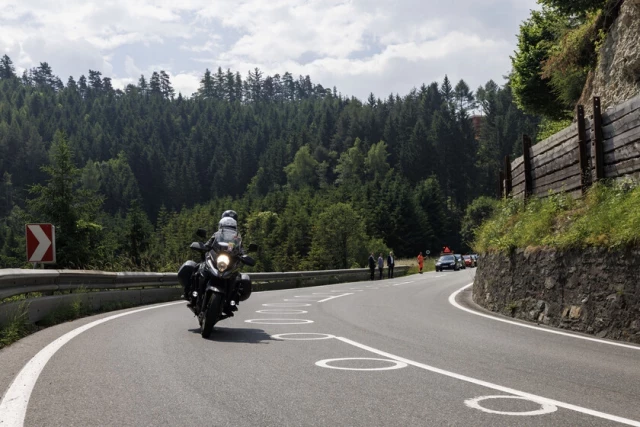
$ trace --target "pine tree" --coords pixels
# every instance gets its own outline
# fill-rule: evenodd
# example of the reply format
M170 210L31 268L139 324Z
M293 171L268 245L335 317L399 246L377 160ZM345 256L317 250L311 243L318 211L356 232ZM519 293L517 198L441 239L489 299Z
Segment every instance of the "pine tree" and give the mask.
M474 97L473 92L470 91L469 87L464 80L460 80L456 86L454 92L455 99L456 103L456 107L458 111L467 111L470 109L474 108Z
M92 90L96 92L101 92L103 88L102 76L101 72L92 70L89 70L89 77L88 79L89 85Z
M450 80L449 80L447 75L445 75L443 82L440 88L440 92L442 96L444 101L450 104L454 101L454 93Z
M7 79L16 78L15 69L12 61L6 53L0 60L0 79Z
M29 208L39 221L51 221L56 227L56 242L57 264L62 267L82 267L88 265L94 253L91 236L95 233L100 231L101 227L95 223L98 209L102 202L101 198L91 191L79 189L77 185L80 172L73 162L73 155L64 134L60 132L56 132L51 150L51 166L43 166L42 170L50 176L46 185L39 184L32 186L29 192L36 197L28 201Z
M144 75L141 75L138 81L138 85L137 86L139 90L142 95L146 95L148 92L148 85Z
M150 80L149 86L149 90L152 95L162 95L162 85L159 73L154 71Z
M131 205L127 213L125 224L126 233L125 234L126 242L125 246L129 257L139 268L142 264L142 255L149 246L149 242L152 232L152 226L145 213L142 209L138 200L134 200Z
M169 75L163 70L160 73L160 90L162 94L165 99L173 99L175 92L171 84Z
M198 90L198 96L204 99L211 99L215 97L215 83L213 79L212 75L209 69L206 70L202 79L200 82L200 86Z

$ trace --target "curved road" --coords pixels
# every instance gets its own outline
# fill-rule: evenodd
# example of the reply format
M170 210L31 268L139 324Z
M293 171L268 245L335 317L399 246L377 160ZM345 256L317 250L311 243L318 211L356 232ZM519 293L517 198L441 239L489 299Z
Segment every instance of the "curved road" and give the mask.
M54 340L97 320L113 317L113 312L45 329L0 352L0 389L5 392L0 409L0 427L24 425L14 403L27 399L25 426L167 426L184 425L247 426L415 426L446 425L477 426L550 425L581 426L640 425L640 346L619 346L531 329L466 312L448 302L451 294L473 281L473 270L452 273L430 273L386 280L257 293L241 305L236 317L221 322L210 340L201 339L196 320L181 302L150 309L121 311L128 314L96 325L72 338L35 371L33 392L21 382L6 391L26 363ZM463 291L457 299L464 305L470 291Z

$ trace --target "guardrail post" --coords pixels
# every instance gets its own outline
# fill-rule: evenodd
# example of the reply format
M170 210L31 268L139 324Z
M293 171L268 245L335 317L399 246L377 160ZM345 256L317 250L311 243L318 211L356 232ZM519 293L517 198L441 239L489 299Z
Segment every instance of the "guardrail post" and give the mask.
M578 139L578 146L579 150L578 154L581 173L581 184L582 194L584 195L591 183L591 175L589 169L587 154L587 143L588 139L586 133L586 129L584 108L582 105L578 105L576 115L577 113Z
M527 135L523 135L523 158L525 186L524 195L525 200L530 197L533 192L533 182L531 170L531 155L530 151L531 147L531 138Z
M505 168L505 196L508 197L511 195L512 191L512 182L511 167L510 156L506 155L504 160L505 164L504 166Z
M592 143L593 149L593 162L595 166L595 179L598 180L604 179L604 163L603 140L601 108L600 97L594 97L593 100L593 139Z
M504 173L501 169L499 172L498 194L498 198L500 199L504 198Z

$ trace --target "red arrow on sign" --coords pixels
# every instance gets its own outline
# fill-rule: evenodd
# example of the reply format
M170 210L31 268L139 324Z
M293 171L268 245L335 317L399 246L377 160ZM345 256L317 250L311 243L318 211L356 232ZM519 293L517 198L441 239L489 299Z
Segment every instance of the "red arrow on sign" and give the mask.
M40 263L55 263L55 227L51 224L27 224L26 227L27 253L27 258L29 262Z

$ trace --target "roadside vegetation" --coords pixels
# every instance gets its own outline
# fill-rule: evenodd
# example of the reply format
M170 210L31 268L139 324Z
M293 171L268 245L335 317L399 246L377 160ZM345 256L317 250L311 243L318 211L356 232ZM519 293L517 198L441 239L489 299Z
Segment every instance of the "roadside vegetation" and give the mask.
M396 259L395 262L396 267L401 266L409 266L409 270L407 271L407 275L415 274L419 273L419 269L417 261L417 258L403 258L399 259ZM438 258L429 258L425 257L424 262L423 268L423 272L435 271L435 260Z
M92 315L134 307L136 305L129 302L109 302L105 303L97 310L95 310L85 304L79 298L69 304L62 305L58 308L50 313L43 319L35 324L30 323L28 317L28 303L26 300L19 308L14 316L5 323L0 325L0 349L1 349L29 335L45 328L73 320ZM2 308L2 304L0 304L0 311Z
M640 243L640 186L632 181L621 181L598 183L591 187L583 199L575 200L565 194L555 194L543 199L534 198L525 202L515 199L503 200L496 205L494 213L476 232L473 247L479 253L502 251L510 251L516 248L539 247L551 247L563 249L593 246L616 248L636 246Z

